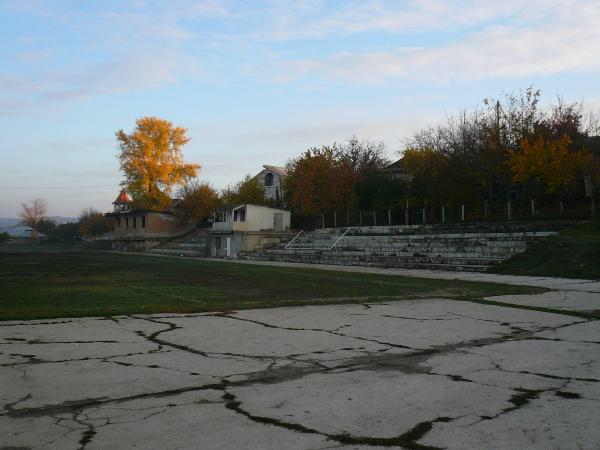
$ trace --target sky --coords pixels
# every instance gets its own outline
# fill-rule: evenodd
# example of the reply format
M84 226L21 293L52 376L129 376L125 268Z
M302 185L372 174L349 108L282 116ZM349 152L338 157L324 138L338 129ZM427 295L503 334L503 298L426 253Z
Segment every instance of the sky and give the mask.
M280 165L310 147L342 142L352 136L385 142L389 158L396 158L406 139L419 129L445 121L446 117L480 105L484 98L497 98L501 92L517 92L532 85L543 92L542 102L551 103L559 96L568 101L584 101L589 109L600 108L600 0L340 0L169 0L0 0L0 217L16 217L21 203L37 198L47 199L50 215L77 216L81 210L90 206L102 211L110 210L121 180L117 157L116 130L131 131L140 116L158 116L186 128L191 141L183 150L185 160L201 164L200 179L221 188L247 174L258 174L263 164Z

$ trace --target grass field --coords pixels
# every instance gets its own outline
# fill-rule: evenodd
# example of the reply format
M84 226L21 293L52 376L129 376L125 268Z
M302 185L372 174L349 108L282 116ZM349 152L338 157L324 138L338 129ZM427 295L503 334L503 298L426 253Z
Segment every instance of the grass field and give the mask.
M323 270L234 264L223 262L210 262L179 258L164 258L102 252L48 246L0 245L0 320L11 320L90 316L106 316L139 313L184 313L312 304L366 302L387 299L407 299L441 297L463 300L478 300L485 296L540 292L544 290L535 288L484 283L425 279L369 274L336 272Z
M591 279L600 280L600 221L565 228L558 235L536 243L529 247L525 252L510 259L493 271L497 273L507 274Z

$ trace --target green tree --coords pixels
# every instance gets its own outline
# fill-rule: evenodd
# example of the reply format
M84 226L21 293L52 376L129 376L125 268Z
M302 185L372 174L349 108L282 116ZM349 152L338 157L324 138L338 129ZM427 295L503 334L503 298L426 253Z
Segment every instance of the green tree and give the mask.
M199 223L209 217L219 204L219 197L218 193L212 186L207 183L201 183L196 180L192 180L185 185L179 190L178 195L181 199L176 208L175 213L182 221L187 223L195 221Z
M42 218L38 223L37 228L38 231L47 235L51 233L56 227L57 226L55 222L51 220L46 218Z
M264 189L259 180L250 175L246 175L245 178L223 189L221 193L221 201L226 204L244 204L246 203L260 205L270 205L271 203L267 198Z
M100 212L91 207L82 211L79 216L79 230L81 235L88 237L99 236L113 230L113 221Z

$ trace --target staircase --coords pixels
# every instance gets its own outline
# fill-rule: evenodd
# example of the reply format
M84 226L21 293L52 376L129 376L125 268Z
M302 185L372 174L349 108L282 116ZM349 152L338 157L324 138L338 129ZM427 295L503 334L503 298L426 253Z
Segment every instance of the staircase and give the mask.
M257 251L240 255L241 259L278 261L317 264L354 265L363 266L428 269L458 271L485 271L516 254L523 252L531 242L556 234L556 231L549 231L552 227L541 224L531 223L527 224L489 224L367 227L324 229L298 234L294 240Z
M156 254L180 256L208 256L208 228L197 228L184 235L167 241L152 249L148 252Z

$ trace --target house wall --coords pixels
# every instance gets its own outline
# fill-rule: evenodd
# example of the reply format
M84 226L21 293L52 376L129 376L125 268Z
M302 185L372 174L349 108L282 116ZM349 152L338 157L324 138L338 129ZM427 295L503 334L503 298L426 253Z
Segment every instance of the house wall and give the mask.
M246 217L244 222L233 221L233 214L229 222L213 222L211 229L214 232L228 232L233 231L248 232L274 230L274 221L275 213L282 213L282 232L290 229L291 213L288 211L255 205L246 205Z
M130 239L122 238L120 239L116 239L112 241L112 249L122 251L145 251L150 249L159 245L163 241L156 239Z
M214 257L226 257L225 242L228 237L230 241L230 258L237 258L240 252L249 252L257 250L269 245L279 243L290 238L290 233L285 232L281 233L271 232L230 232L228 233L211 233L210 242L210 255Z
M156 212L149 212L131 213L131 212L113 216L114 224L114 233L115 239L160 238L173 237L186 231L188 227L182 224L176 217L171 214ZM135 216L137 226L133 229L133 220ZM145 217L145 227L142 227L142 217Z
M277 199L277 197L281 198L282 194L282 179L281 175L273 171L265 169L258 174L254 177L261 182L267 198L272 200ZM266 186L266 177L270 172L273 176L273 181L272 186Z
M289 233L263 233L256 232L254 233L247 233L243 234L242 244L241 251L247 252L251 252L262 248L266 246L279 243L285 240L290 238Z
M275 213L283 213L283 230L289 230L290 227L291 213L288 211L255 205L247 205L246 222L246 229L243 231L255 231L274 230L274 219Z
M185 225L180 222L177 217L171 214L150 211L136 213L132 212L123 213L113 216L113 235L112 248L116 250L127 251L145 251L157 246L167 239L175 237L184 234L193 228L196 224ZM136 220L136 227L133 229L133 220L134 216ZM142 227L142 217L145 217L145 227Z

